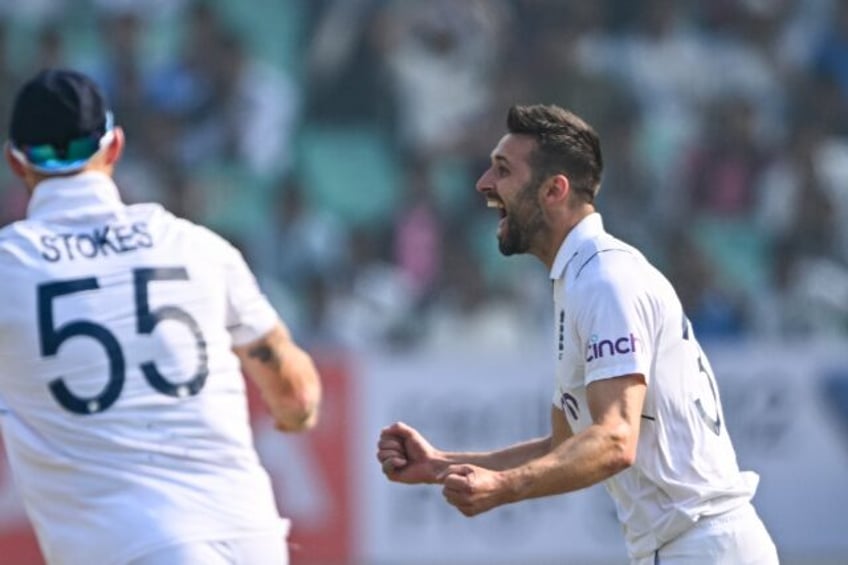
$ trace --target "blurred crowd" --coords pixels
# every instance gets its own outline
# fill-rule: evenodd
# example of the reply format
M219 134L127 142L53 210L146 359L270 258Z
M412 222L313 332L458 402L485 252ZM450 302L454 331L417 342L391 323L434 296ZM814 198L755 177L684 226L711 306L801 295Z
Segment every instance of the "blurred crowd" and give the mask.
M848 3L837 0L301 0L30 0L19 2L0 1L0 113L6 121L15 86L43 66L71 66L92 74L104 88L129 141L116 177L127 201L159 201L176 213L212 227L239 246L297 337L311 348L457 347L520 348L530 339L551 335L550 288L544 268L531 258L500 258L495 239L496 218L473 188L505 126L506 109L513 103L557 103L585 117L600 133L606 166L599 203L608 231L640 247L672 280L701 339L788 338L848 334ZM5 170L0 177L0 226L25 214L24 191Z

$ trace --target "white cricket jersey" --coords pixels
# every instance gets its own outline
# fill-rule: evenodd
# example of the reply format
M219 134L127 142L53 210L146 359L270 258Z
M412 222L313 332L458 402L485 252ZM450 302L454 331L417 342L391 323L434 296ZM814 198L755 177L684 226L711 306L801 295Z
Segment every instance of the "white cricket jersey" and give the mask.
M640 252L605 232L599 213L584 218L567 236L557 254L551 270L555 308L556 364L557 384L553 400L555 406L562 410L574 434L593 424L586 400L586 388L591 382L632 374L643 374L647 383L635 464L604 482L615 502L631 558L645 557L692 526L700 517L722 513L749 502L755 491L759 477L753 472L740 472L725 424L714 376L671 284Z
M12 471L46 558L50 564L119 564L171 544L287 531L288 522L278 516L270 482L254 450L240 363L230 348L263 337L278 320L239 253L221 238L152 204L124 205L112 180L104 174L90 172L40 182L30 202L27 219L0 229L0 423Z

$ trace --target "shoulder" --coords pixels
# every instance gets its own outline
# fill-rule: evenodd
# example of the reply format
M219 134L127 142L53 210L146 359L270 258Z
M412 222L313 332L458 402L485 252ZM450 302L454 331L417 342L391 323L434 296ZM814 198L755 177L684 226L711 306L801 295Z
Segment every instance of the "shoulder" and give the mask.
M196 250L205 254L228 254L236 252L235 248L224 238L210 229L192 221L174 214L159 204L145 203L128 206L134 218L147 222L152 232L160 237L173 240L178 240L188 245L195 246Z
M0 248L9 243L15 236L15 231L17 222L16 222L3 226L0 230Z
M240 256L239 250L228 240L208 227L198 224L186 219L181 218L177 218L177 220L183 230L198 242L205 246L203 250L209 253L214 254L222 258L228 258L236 255Z
M10 223L0 228L0 245L7 244L20 238L25 231L32 225L32 220L22 219Z
M567 292L570 302L575 305L578 311L586 311L600 307L607 308L617 305L617 307L637 310L644 313L662 311L670 303L677 303L678 299L670 283L660 271L636 248L612 236L606 234L583 244L575 260L574 269Z
M570 269L570 277L576 287L604 285L618 285L626 281L636 282L643 277L635 276L646 267L647 262L642 254L632 246L608 234L604 234L588 240L580 246Z
M17 237L14 226L14 224L0 228L0 267L4 266L11 260L14 255L15 246L14 241Z
M609 302L621 304L652 304L665 294L664 278L651 264L638 249L608 234L605 234L585 242L579 249L568 274L565 291L569 302L576 305L578 310Z
M37 253L32 241L39 237L40 230L38 225L28 220L20 220L0 228L0 266L5 268L13 264L28 264Z

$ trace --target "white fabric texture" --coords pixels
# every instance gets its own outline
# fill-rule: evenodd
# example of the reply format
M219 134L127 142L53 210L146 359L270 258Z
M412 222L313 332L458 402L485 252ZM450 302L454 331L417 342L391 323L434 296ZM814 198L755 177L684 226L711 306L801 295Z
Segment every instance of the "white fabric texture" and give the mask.
M647 384L635 464L604 482L614 500L631 558L646 556L684 532L704 516L721 514L748 503L757 488L758 476L751 472L741 472L726 428L714 375L670 282L635 249L605 232L600 215L594 213L583 220L566 238L551 269L555 308L556 385L552 403L562 411L575 434L593 423L587 406L586 387L593 382L633 374L642 374Z
M269 479L253 446L243 379L232 345L258 339L279 321L238 252L218 236L185 220L178 219L157 205L123 205L110 178L100 173L83 173L72 177L49 179L39 184L29 205L28 218L0 230L0 276L4 283L0 304L0 396L6 411L0 414L5 444L16 483L49 564L122 564L139 555L170 544L265 534L285 535L289 523L279 517Z

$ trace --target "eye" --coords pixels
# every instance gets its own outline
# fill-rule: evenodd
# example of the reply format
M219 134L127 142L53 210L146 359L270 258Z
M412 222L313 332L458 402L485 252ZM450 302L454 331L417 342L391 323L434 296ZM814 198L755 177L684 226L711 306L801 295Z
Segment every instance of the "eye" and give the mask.
M500 166L496 166L495 171L497 176L500 177L504 177L508 175L509 174L509 170L504 166L502 165L498 165Z

